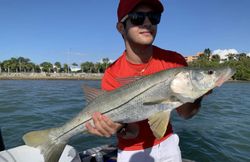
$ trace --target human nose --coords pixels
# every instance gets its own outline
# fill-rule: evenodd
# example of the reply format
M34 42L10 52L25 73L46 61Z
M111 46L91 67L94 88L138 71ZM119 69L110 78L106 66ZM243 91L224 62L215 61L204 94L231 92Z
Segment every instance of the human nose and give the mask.
M149 20L148 16L146 16L144 21L143 24L144 25L152 25L151 21Z

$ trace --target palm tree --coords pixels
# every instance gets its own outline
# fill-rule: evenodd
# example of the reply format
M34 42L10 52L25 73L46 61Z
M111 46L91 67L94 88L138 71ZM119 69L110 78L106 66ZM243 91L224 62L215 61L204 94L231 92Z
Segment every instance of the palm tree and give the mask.
M64 64L63 66L64 72L70 73L69 72L69 68L68 64Z
M109 65L110 63L110 62L109 58L104 58L102 59L103 65L103 70L105 71Z
M19 68L19 72L28 70L24 68L27 67L30 62L30 59L22 57L18 57L20 58L17 58L17 64L19 65L18 70ZM23 71L22 69L23 67Z
M211 56L212 53L211 50L208 48L204 50L204 55L207 60L209 60Z
M236 56L235 54L231 53L227 54L227 56L229 61L234 60L235 60Z
M10 65L11 71L19 72L18 71L18 60L17 59L12 57L10 61L11 63L11 67Z
M47 62L44 62L39 65L42 67L42 71L46 72L50 72L53 71L53 65L51 63Z
M236 59L239 61L243 59L247 58L247 54L245 53L241 53L236 55Z
M34 63L30 62L29 62L25 64L23 70L24 68L24 72L34 72L35 70L36 65Z
M7 72L9 72L10 65L10 61L8 60L4 60L6 61L3 61L2 65L5 72L9 71Z
M55 62L55 64L54 64L56 68L57 73L60 72L61 68L61 63L59 62Z
M2 63L0 61L0 74L2 71Z
M217 53L216 55L212 55L211 61L218 62L220 62L220 57Z
M94 65L95 67L94 63L90 62L87 61L87 62L82 63L81 66L82 72L85 72L90 73L94 71Z

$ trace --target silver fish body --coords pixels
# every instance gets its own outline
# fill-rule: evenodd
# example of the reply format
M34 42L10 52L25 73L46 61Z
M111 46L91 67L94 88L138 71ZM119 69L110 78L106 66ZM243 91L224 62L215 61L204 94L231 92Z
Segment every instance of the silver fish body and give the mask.
M109 117L114 121L124 123L130 123L147 119L149 119L149 125L156 137L160 138L165 132L169 120L170 112L174 109L188 102L193 102L198 98L202 96L214 88L220 85L230 78L235 72L234 70L228 67L213 69L195 69L187 67L183 68L176 68L162 71L142 78L110 92L102 92L94 89L94 95L99 94L93 101L89 102L87 106L74 118L62 126L60 127L46 130L30 132L24 135L23 139L27 145L39 148L44 156L46 162L52 161L56 161L59 159L60 155L69 139L74 136L83 132L86 132L85 123L88 122L92 123L92 114L95 112L99 112ZM93 91L87 88L86 93L92 93Z

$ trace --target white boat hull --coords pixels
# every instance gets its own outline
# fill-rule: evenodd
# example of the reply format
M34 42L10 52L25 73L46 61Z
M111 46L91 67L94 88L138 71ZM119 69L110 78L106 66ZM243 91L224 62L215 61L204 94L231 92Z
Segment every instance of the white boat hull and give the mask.
M20 146L6 150L0 152L0 162L44 162L44 159L39 149L31 147L26 145L21 145L23 146ZM64 150L59 160L59 162L80 162L79 156L75 149L71 146L67 145Z

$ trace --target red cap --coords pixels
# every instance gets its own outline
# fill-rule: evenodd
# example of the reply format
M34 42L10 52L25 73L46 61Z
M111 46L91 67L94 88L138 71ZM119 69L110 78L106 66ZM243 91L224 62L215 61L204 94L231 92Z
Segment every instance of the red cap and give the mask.
M159 1L161 0L120 0L119 5L117 11L118 18L118 22L120 22L122 18L132 11L137 5L141 3L145 4L149 4L155 11L159 12L163 12L164 8L161 2Z

